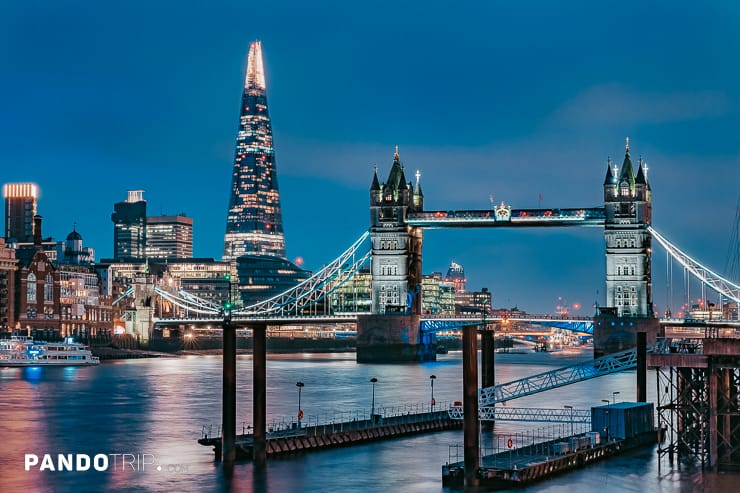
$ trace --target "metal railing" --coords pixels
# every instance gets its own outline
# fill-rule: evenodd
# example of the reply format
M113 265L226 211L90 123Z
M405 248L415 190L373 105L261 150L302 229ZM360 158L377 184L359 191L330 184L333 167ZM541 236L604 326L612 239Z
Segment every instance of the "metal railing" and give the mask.
M481 441L479 448L479 458L485 458L491 456L503 455L504 459L508 458L513 462L522 457L530 457L534 455L551 456L557 453L554 447L554 443L568 439L574 436L579 437L592 430L590 423L581 423L567 424L563 423L520 432L496 434L489 440ZM464 459L464 447L460 444L450 444L448 448L448 464L460 462Z
M591 423L591 409L575 409L559 408L555 409L539 408L526 408L485 406L479 408L479 420L484 421L515 421L568 423L572 422L581 423ZM451 419L462 420L464 415L462 406L451 406L448 412Z
M299 436L313 436L371 428L377 426L419 423L437 419L449 419L448 410L451 405L451 400L436 401L434 406L429 403L414 403L389 406L376 406L372 416L369 408L349 411L340 411L317 414L306 414L299 424L297 417L276 417L269 420L266 424L268 438ZM201 432L201 438L217 438L221 436L221 425L216 427L217 434L213 435L214 425L203 425ZM253 427L242 420L242 435L250 435Z

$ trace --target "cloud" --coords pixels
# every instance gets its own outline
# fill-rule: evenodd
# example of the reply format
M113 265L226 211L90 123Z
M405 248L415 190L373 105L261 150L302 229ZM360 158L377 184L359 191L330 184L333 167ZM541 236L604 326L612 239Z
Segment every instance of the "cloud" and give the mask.
M728 99L723 92L709 91L661 93L638 92L619 84L605 84L588 88L566 103L553 113L551 122L575 125L600 125L609 124L620 125L653 124L698 120L720 116L731 108Z

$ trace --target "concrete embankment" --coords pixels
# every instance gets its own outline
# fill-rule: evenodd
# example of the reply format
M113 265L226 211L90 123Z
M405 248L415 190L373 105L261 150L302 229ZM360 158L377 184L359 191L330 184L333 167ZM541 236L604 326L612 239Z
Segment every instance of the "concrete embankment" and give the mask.
M101 361L105 360L126 359L152 358L163 357L174 357L174 355L166 353L153 351L106 347L92 347L91 351L95 356L99 357Z

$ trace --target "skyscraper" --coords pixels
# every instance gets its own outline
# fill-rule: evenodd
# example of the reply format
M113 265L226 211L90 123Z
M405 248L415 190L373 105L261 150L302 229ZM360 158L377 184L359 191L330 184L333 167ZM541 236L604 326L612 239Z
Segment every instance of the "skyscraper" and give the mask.
M233 260L244 255L265 255L285 258L285 245L272 136L271 123L268 111L261 45L258 40L250 44L244 89L241 101L240 120L233 166L232 183L224 244L223 261Z
M147 243L146 248L147 258L154 258L181 259L192 258L193 246L193 219L182 215L174 216L151 216L147 217Z
M130 190L126 201L116 203L111 218L114 223L114 258L118 260L129 259L144 259L146 255L146 202L143 198L143 190Z
M34 184L28 183L11 183L3 185L3 193L5 200L5 239L14 238L16 242L29 242L33 241L33 218L37 212L38 187Z

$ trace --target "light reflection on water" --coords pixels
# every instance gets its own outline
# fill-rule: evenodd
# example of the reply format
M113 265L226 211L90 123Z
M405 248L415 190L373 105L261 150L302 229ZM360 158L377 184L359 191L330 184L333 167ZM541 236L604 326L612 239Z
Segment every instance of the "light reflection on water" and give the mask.
M441 491L441 465L450 460L449 445L462 443L461 431L450 431L272 460L263 471L247 463L236 465L232 480L226 481L221 465L214 462L212 450L196 443L204 426L220 424L221 364L220 356L189 356L180 358L133 360L104 363L97 367L0 369L0 466L2 491L238 491L309 492L340 491L347 492L386 491L420 492ZM357 365L354 353L270 355L268 359L268 418L295 415L297 408L296 381L303 381L302 408L309 415L370 408L372 376L378 379L375 390L376 407L430 400L430 374L436 374L434 389L436 401L461 400L461 353L453 352L434 362L405 365ZM665 464L659 477L655 449L645 449L531 486L527 491L569 492L580 491L622 492L627 491L692 491L704 482L720 492L739 477L668 473ZM618 392L620 400L634 397L634 372L626 372L520 399L508 405L520 407L562 408L563 404L585 409ZM24 471L24 453L45 454L134 454L140 462L132 467L110 466L108 471L64 472ZM586 353L497 354L497 383L560 367L590 356ZM238 427L251 422L251 356L238 357ZM496 433L509 433L539 427L543 424L505 423L496 423ZM141 464L142 453L154 456L163 470ZM655 374L648 375L648 398L655 401Z

